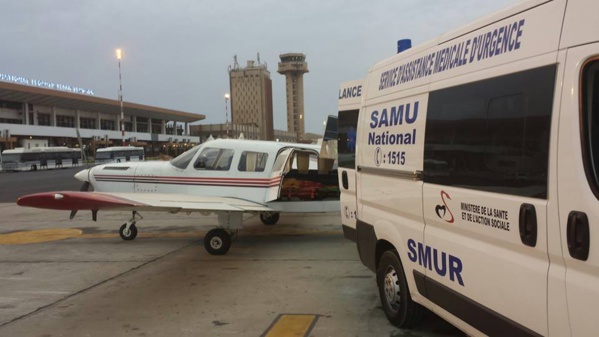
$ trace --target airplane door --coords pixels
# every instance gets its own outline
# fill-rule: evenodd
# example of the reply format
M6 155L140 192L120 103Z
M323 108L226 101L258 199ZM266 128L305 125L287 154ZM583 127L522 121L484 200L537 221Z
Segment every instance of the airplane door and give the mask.
M344 233L348 239L355 239L356 220L357 216L356 195L356 181L355 158L356 136L357 125L359 113L358 108L353 110L339 111L338 126L338 139L337 143L338 149L338 180L340 191L341 216Z
M599 43L568 49L564 72L564 85L559 128L558 151L558 193L560 232L563 256L566 269L566 285L567 307L563 311L569 315L571 336L589 336L597 334L597 322L596 305L599 301L599 235L599 145L599 126L596 119L599 115Z
M276 200L279 198L281 189L282 183L283 174L289 170L289 159L293 153L293 149L285 149L279 153L275 161L271 175L270 174L269 186L266 193L265 202Z

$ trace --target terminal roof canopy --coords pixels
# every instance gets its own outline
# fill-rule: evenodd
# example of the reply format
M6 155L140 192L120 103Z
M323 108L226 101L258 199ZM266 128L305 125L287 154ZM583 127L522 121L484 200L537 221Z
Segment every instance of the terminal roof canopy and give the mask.
M0 81L0 99L15 102L25 102L31 104L50 106L94 112L99 112L116 114L120 114L120 101L68 92L24 85ZM125 115L165 120L174 120L178 122L195 122L205 119L205 115L186 112L149 106L127 102L123 102Z

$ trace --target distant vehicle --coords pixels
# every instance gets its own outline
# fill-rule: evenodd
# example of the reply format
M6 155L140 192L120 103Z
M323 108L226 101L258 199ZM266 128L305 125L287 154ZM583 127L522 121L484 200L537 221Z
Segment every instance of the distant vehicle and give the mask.
M81 149L63 147L40 147L31 149L19 148L6 150L2 151L2 171L35 171L39 169L51 169L78 166L81 160Z
M116 162L143 161L145 156L143 147L123 146L118 146L114 147L111 147L96 149L95 164L103 164Z

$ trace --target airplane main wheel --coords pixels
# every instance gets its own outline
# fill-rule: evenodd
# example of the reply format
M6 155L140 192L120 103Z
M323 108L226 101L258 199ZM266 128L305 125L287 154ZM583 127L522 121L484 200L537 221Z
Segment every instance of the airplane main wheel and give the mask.
M260 218L263 224L268 225L273 225L277 223L280 217L280 214L278 213L262 213L261 215L260 213Z
M123 240L132 240L136 238L138 231L134 223L129 228L129 230L126 230L126 224L123 224L120 228L119 232L120 236Z
M223 255L227 253L231 246L231 235L225 230L221 228L211 229L205 236L204 239L204 245L206 250L212 255Z

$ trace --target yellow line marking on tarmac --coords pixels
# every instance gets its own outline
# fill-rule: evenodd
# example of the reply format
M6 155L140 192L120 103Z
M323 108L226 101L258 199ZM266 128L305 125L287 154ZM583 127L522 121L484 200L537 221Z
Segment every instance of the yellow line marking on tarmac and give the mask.
M0 244L10 245L15 244L23 244L38 243L61 240L79 236L82 234L82 230L78 229L44 229L42 230L26 231L4 234L0 235Z
M308 336L316 323L319 315L301 314L280 314L262 336L263 337L304 337Z
M139 233L137 237L140 238L185 238L194 237L198 238L203 236L206 232L152 232L150 233ZM88 239L107 238L119 238L119 233L98 233L96 234L83 234L78 237Z
M0 234L0 245L12 245L40 243L63 240L73 238L91 239L114 238L119 238L119 233L105 233L83 234L82 229L70 228L62 229L46 229L16 232L4 234ZM186 232L140 232L138 235L139 238L202 238L207 233L204 231L188 231ZM313 230L295 231L284 231L281 230L273 232L263 232L247 231L246 236L270 236L323 235L340 234L340 230L318 232Z

